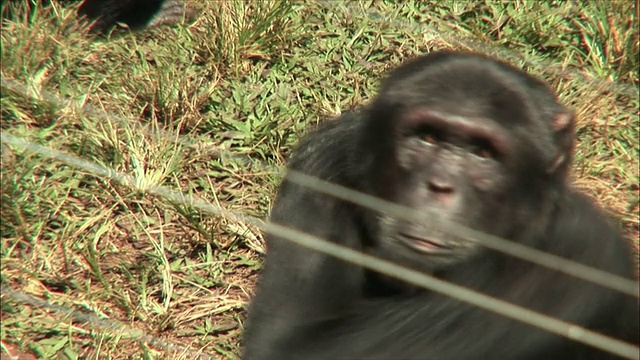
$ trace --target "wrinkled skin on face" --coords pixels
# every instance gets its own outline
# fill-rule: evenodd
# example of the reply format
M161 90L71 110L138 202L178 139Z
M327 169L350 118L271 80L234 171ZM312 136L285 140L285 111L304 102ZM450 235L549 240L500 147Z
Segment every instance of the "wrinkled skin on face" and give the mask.
M514 81L513 76L489 61L478 63L478 59L462 57L435 69L408 76L401 72L391 75L383 86L381 94L370 107L372 141L363 141L373 154L371 179L381 179L367 185L374 194L411 208L423 215L425 221L411 222L381 213L377 226L378 240L374 252L425 270L439 270L478 254L481 250L477 243L448 235L432 224L434 219L453 222L502 237L510 237L527 226L533 217L532 212L547 211L545 204L550 203L557 194L550 190L565 178L573 140L573 115L555 101L554 95L541 83L527 77L524 84ZM531 86L538 90L533 98L528 90ZM538 111L539 104L545 104L545 114ZM559 139L566 144L562 149L556 145ZM465 77L460 76L461 68L465 69Z

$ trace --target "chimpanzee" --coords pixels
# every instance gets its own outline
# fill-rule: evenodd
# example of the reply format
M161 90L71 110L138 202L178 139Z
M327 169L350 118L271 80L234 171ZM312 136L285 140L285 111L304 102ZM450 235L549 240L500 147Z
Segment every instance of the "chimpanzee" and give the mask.
M179 22L186 15L190 15L185 9L180 0L59 0L58 2L62 4L76 4L82 1L78 9L78 13L79 17L85 17L92 22L91 31L97 33L105 33L111 30L119 23L127 24L131 30L137 30L166 24ZM30 6L45 6L50 5L51 0L28 0ZM6 12L2 17L10 17ZM1 4L4 5L5 1L1 0Z
M125 23L133 30L137 30L166 24L179 22L185 15L185 9L180 0L85 0L79 9L79 14L84 15L91 20L95 20L92 26L92 30L98 32L105 32L111 29L118 23Z
M441 51L418 57L389 73L372 103L323 124L303 140L287 165L291 169L407 206L423 214L425 222L411 222L312 191L285 179L272 208L271 221L434 275L439 278L633 344L639 344L639 299L481 246L477 241L463 240L428 224L431 218L445 219L627 278L635 278L631 249L618 228L591 200L572 189L567 179L574 141L574 116L544 83L512 66L479 54ZM244 338L244 360L329 359L605 359L617 357L594 348L431 291L420 289L268 234L266 262L249 313Z

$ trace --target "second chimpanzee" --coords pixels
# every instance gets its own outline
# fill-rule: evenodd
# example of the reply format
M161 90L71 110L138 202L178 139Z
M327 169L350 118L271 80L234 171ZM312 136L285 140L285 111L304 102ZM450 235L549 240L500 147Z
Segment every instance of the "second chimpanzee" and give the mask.
M302 141L289 163L289 168L421 211L426 221L417 223L365 209L284 180L272 210L271 221L417 269L454 283L637 345L639 340L638 299L480 246L477 242L459 239L429 225L430 217L442 218L624 277L633 278L634 267L630 247L618 228L587 198L570 187L567 180L574 140L574 116L542 82L511 66L477 54L438 52L417 58L392 71L371 104L326 123ZM244 360L325 359L608 359L614 355L430 291L415 289L356 266L267 234L267 259L250 309L244 339Z
M180 21L186 14L184 6L180 0L85 0L79 9L79 14L86 16L93 21L92 30L97 31L104 32L110 29L118 23L125 23L133 30L173 23Z
M192 15L185 8L181 0L58 0L59 3L68 5L81 3L78 8L78 17L84 17L91 22L91 32L105 33L111 30L119 23L126 24L131 30L138 30L150 27L179 22L183 17ZM52 0L27 0L28 7L51 5ZM11 8L3 8L3 17L12 17ZM4 6L5 0L1 0L0 5ZM16 0L9 0L9 2L16 2Z

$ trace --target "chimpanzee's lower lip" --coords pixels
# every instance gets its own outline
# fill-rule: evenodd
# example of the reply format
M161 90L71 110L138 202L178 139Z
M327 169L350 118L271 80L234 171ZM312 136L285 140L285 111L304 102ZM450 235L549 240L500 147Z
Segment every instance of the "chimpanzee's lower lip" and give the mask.
M441 241L414 236L404 233L400 233L400 239L401 243L416 251L428 254L444 254L449 253L453 250Z

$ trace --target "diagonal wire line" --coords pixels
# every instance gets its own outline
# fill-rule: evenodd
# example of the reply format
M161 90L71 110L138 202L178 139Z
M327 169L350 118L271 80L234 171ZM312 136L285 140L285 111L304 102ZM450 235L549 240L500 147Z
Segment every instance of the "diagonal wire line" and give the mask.
M429 289L499 314L540 328L548 331L592 346L629 359L640 360L639 348L633 345L598 333L577 325L572 324L478 292L441 280L429 275L330 242L291 228L274 223L266 222L254 217L233 212L211 204L206 201L160 186L145 186L146 181L118 171L101 166L83 159L35 144L14 136L2 133L0 139L12 145L86 171L96 176L108 178L128 186L181 203L187 204L201 211L254 225L267 232L312 249L404 281Z
M491 235L480 232L464 226L432 218L433 225L450 234L469 240L478 241L484 246L539 265L612 289L638 297L640 296L640 290L636 282L571 260ZM287 175L288 179L300 185L359 205L378 212L387 212L401 219L410 220L424 221L415 210L405 207L338 185L294 171L289 171ZM226 150L216 149L214 153L221 158L234 159L245 165L252 164L256 165L262 169L272 171L283 171L280 168L262 163L247 156L242 156L231 154ZM14 91L24 94L28 94L27 87L12 80L1 79L0 84ZM43 91L39 91L40 95L46 100L62 106L74 106L71 101L60 99L53 94ZM86 104L83 108L89 114L104 118L110 118L109 114L104 111L99 111ZM190 139L179 137L186 144L193 144ZM123 122L127 120L118 117L117 120ZM167 136L175 137L167 132Z
M434 218L429 220L434 226L452 235L468 240L476 241L484 246L510 255L599 285L608 288L637 297L640 296L640 289L635 281L549 253L518 243L506 240L496 236L478 231L457 223ZM396 217L411 221L424 222L424 216L413 209L403 206L339 185L296 171L289 171L286 176L287 180L318 192L327 194L332 196L367 208L375 211L388 213Z
M128 327L116 321L107 319L103 319L94 314L75 310L45 301L3 285L0 289L0 294L19 302L46 309L71 317L79 321L90 324L97 328L108 330L111 334L118 333L125 335L136 341L143 342L155 347L192 356L192 358L197 359L215 360L216 358L212 356L198 351L194 349L147 334L141 330Z

